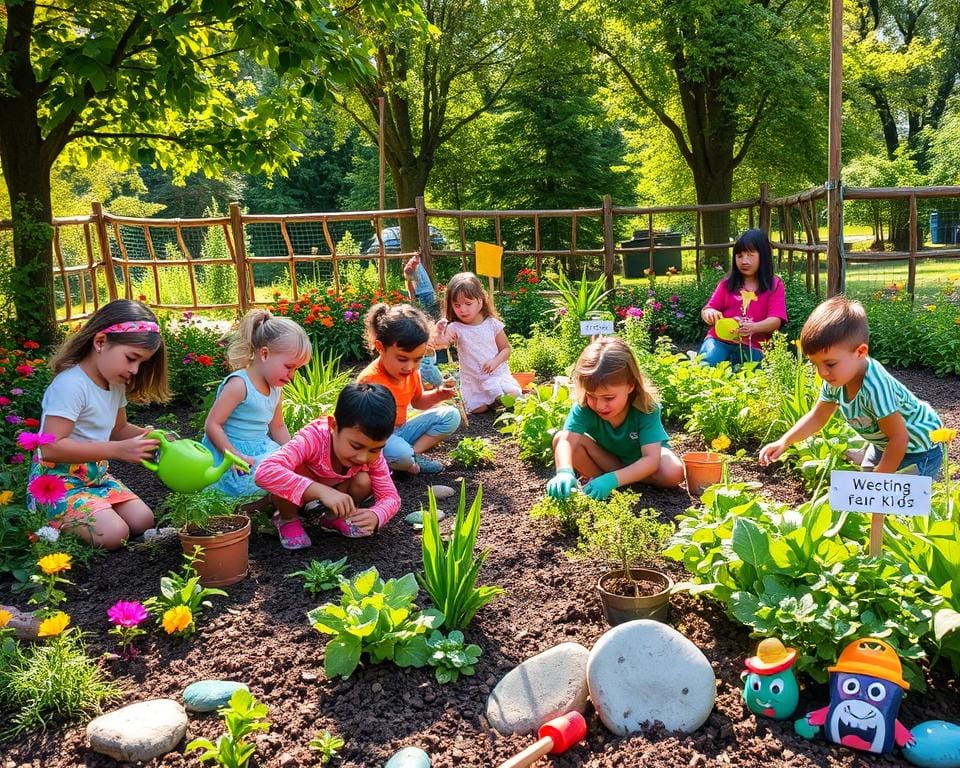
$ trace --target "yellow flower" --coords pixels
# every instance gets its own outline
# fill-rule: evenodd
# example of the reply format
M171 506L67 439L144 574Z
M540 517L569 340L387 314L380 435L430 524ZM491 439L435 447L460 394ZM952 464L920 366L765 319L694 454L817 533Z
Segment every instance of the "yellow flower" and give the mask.
M62 572L71 568L71 555L64 553L53 553L43 557L38 561L38 565L46 575L50 575Z
M944 427L940 428L929 432L929 436L932 441L939 444L948 443L952 442L957 437L957 431L958 430Z
M182 606L176 606L166 611L163 616L162 625L165 631L169 634L173 634L184 631L192 624L193 620L192 614L189 608L181 605Z
M800 339L796 339L793 343L798 351L802 352L803 349L802 344Z
M934 312L936 311L937 307L935 304L929 304L924 307L927 311Z
M71 621L69 615L61 611L59 611L41 622L38 632L38 637L53 637L61 634Z
M955 322L956 325L960 325L960 317L956 317L954 322Z
M7 490L0 493L0 506L6 506L12 501L13 497L13 491Z
M12 618L12 613L6 610L0 609L0 629L4 628L9 622Z
M722 452L732 444L730 440L726 435L721 434L710 443L714 451Z

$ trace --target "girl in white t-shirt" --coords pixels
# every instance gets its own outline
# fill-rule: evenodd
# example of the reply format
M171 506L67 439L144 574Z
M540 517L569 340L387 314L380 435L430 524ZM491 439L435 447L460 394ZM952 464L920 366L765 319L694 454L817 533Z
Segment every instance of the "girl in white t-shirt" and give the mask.
M32 500L50 511L51 524L108 550L118 549L131 535L138 535L153 525L153 514L148 506L108 472L110 458L135 463L154 457L159 441L144 437L149 429L127 423L125 407L129 399L136 402L166 401L168 396L166 352L155 316L142 304L129 300L116 300L100 308L80 331L67 339L50 363L55 376L43 397L40 433L56 439L38 448L31 473ZM67 492L58 500L54 500L64 488ZM48 481L36 479L47 475Z
M507 363L511 350L504 329L504 324L499 318L492 300L475 274L466 272L454 275L447 285L444 306L444 318L438 322L437 329L440 343L445 345L454 342L457 348L461 375L460 387L465 409L471 413L484 413L505 394L519 396L522 390L511 375Z

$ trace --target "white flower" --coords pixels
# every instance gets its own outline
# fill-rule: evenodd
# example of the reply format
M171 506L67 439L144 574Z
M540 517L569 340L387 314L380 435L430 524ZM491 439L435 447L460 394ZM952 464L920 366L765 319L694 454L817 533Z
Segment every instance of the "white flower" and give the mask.
M36 531L35 534L38 538L52 543L58 541L60 535L59 530L50 526L43 526Z

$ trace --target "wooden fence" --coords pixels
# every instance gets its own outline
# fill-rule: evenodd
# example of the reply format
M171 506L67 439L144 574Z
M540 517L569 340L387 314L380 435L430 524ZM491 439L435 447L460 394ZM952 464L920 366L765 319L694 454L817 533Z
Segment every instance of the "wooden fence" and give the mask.
M457 269L471 269L474 240L488 240L502 244L511 237L518 246L505 248L504 262L521 261L541 274L546 259L579 267L588 263L599 266L608 287L614 287L618 260L628 259L654 269L663 254L692 256L692 273L699 281L706 256L729 250L733 242L706 243L702 237L704 215L719 211L729 212L732 232L755 226L768 230L781 267L791 274L802 267L808 291L821 293L821 258L827 250L820 236L820 215L825 210L826 192L822 186L783 198L771 198L765 185L757 198L720 205L618 207L605 195L601 207L563 210L504 210L470 211L427 209L420 197L413 209L275 215L245 214L235 202L226 216L197 219L134 218L110 214L95 202L89 215L54 219L54 273L59 319L70 322L88 316L103 302L119 297L138 298L154 308L182 310L220 309L245 311L252 306L269 303L269 297L258 296L264 270L276 276L277 264L286 272L291 293L297 297L304 272L327 281L339 293L346 264L375 261L381 288L385 287L389 263L407 260L412 253L392 249L388 226L407 219L415 224L425 265L432 272L435 260L453 261ZM942 199L960 203L960 187L843 189L843 199L906 207L907 249L846 253L844 264L907 261L906 291L914 295L918 260L960 258L960 248L923 249L918 201ZM683 219L687 242L663 244L662 230ZM181 277L177 296L165 295L163 275L175 269ZM640 247L625 246L614 234L632 228ZM0 222L0 253L9 247L10 222ZM220 291L213 298L204 284L220 269ZM452 234L453 248L439 230ZM354 232L370 236L357 243ZM444 247L433 246L436 238Z

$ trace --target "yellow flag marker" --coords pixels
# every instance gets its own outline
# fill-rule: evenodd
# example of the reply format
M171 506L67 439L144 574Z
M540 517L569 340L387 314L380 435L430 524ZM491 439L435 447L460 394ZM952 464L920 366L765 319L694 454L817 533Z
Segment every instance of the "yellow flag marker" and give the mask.
M475 243L476 255L476 271L478 275L491 277L489 278L501 277L501 266L504 247L489 243L478 241Z

